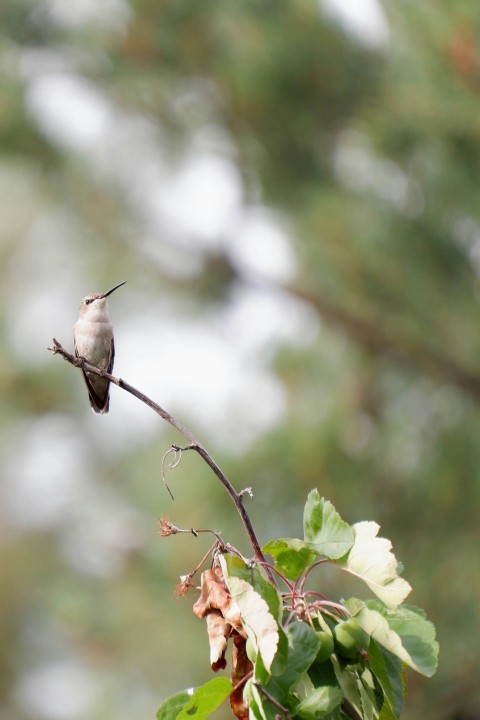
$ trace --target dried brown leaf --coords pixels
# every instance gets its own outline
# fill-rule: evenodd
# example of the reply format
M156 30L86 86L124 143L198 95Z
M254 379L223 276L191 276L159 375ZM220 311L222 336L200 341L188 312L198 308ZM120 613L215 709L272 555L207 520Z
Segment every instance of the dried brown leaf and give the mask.
M231 632L231 627L218 611L213 610L206 616L207 630L210 648L210 662L212 670L215 672L226 667L225 651L226 652L228 638Z
M235 633L233 637L232 662L232 669L230 678L234 689L230 696L230 702L233 713L238 720L248 720L249 714L249 705L244 699L243 695L245 684L240 682L253 670L253 664L249 659L246 652L246 639Z
M203 571L201 579L201 591L200 596L195 603L193 607L193 612L200 618L205 617L214 610L218 610L228 623L235 629L243 635L245 635L242 625L240 614L219 574L219 568Z

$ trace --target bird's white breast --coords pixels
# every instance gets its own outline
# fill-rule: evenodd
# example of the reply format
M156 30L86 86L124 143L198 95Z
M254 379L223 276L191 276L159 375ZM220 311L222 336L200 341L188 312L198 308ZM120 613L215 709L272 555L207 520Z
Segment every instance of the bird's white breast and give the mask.
M92 364L98 367L105 369L109 367L111 352L111 347L113 336L113 327L109 319L103 315L103 318L97 317L86 318L80 317L74 327L74 332L75 346L77 354L83 357Z

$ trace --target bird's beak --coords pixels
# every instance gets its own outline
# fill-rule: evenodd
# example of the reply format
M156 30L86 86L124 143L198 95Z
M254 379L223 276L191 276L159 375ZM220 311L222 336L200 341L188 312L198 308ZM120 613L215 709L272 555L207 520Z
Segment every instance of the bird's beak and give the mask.
M128 281L124 281L122 282L111 289L105 293L100 296L100 298L105 298L115 291L117 289L123 285Z

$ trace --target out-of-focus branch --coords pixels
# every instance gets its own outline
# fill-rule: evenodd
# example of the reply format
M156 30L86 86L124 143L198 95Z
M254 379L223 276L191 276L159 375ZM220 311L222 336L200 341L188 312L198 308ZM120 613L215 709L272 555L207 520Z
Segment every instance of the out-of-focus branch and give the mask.
M340 326L356 342L369 352L377 354L382 353L388 354L397 362L415 367L429 375L443 381L453 384L472 395L476 400L480 402L480 375L472 372L462 366L436 349L432 349L427 345L402 334L390 332L381 324L356 317L351 313L326 299L321 293L305 290L297 286L291 285L283 288L292 296L306 302L315 308L326 323Z
M190 431L170 414L150 398L123 380L104 371L88 363L84 358L73 355L64 349L57 340L53 337L53 346L47 349L55 354L59 354L72 365L85 371L105 378L114 384L131 394L149 407L179 432L189 444L182 448L178 447L177 450L193 450L197 452L212 470L225 488L239 513L248 537L254 551L254 558L264 564L266 564L265 558L262 552L248 514L243 506L243 497L245 491L238 493L220 468L202 445ZM275 584L275 579L267 567L271 581Z
M218 276L217 264L222 268L221 276L231 282L233 277L249 286L273 292L283 292L310 305L328 325L340 327L349 337L366 351L374 355L387 354L392 361L418 370L428 376L443 382L452 384L470 394L476 401L480 403L480 374L470 370L438 348L431 347L427 342L397 328L393 329L373 319L361 318L353 312L330 300L319 288L309 289L294 283L287 285L276 285L268 278L261 275L249 275L237 269L229 257L224 255L214 255L215 269ZM187 286L191 290L191 280ZM202 277L207 276L207 269Z

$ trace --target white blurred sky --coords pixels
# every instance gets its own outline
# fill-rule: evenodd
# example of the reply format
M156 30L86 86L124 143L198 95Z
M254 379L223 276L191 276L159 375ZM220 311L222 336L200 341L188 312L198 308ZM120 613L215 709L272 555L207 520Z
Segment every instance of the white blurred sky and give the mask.
M349 32L366 44L376 47L385 45L389 39L388 23L381 4L378 0L319 0L321 7L337 19L340 24Z

